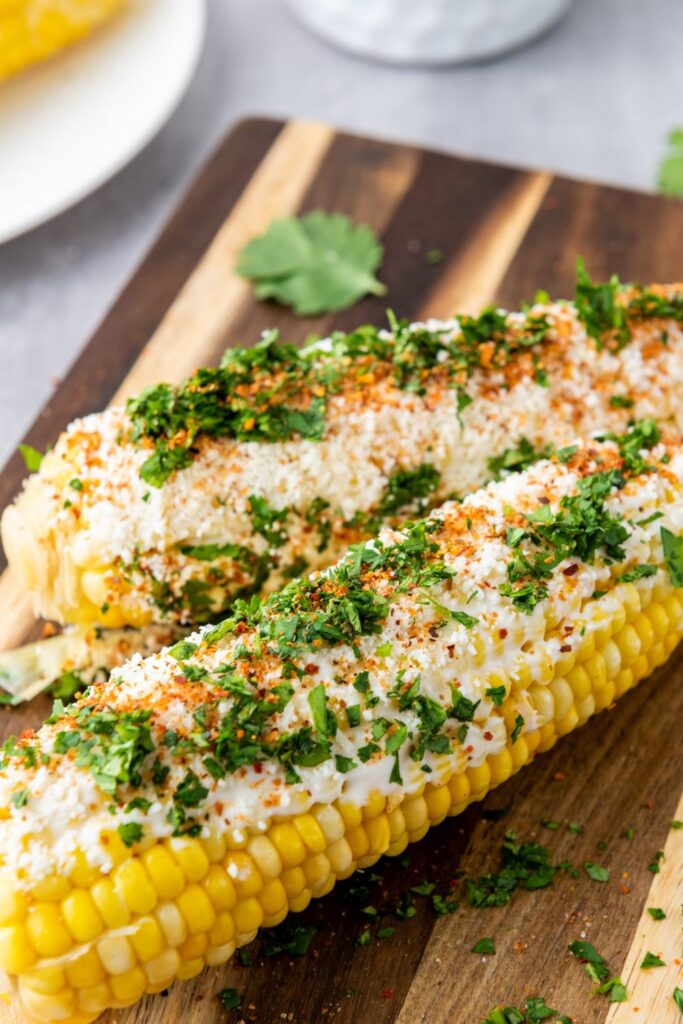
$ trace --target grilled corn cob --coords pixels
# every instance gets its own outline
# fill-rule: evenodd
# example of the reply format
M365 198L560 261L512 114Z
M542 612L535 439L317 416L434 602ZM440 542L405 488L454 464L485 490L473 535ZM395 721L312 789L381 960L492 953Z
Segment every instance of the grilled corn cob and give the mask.
M81 38L110 17L122 6L122 0L0 0L0 80L50 56Z
M37 613L66 623L143 626L153 621L214 622L244 590L273 591L293 576L332 564L352 543L374 534L380 526L481 486L494 472L526 463L551 446L602 430L623 430L632 417L652 416L683 427L683 289L593 284L581 277L575 303L538 304L520 315L487 310L480 317L410 326L394 323L389 333L366 327L300 352L267 336L256 348L228 352L220 370L201 370L181 387L157 386L121 407L74 422L62 436L2 519L2 538L11 567L34 598Z
M0 961L23 1010L37 1020L86 1024L107 1007L121 1007L226 960L262 927L272 926L385 853L396 855L448 815L456 814L598 711L604 709L669 657L683 629L683 442L662 443L650 420L611 440L578 443L427 518L353 549L337 566L289 585L263 602L239 602L230 618L146 660L133 660L66 710L59 706L40 732L7 744L0 779Z

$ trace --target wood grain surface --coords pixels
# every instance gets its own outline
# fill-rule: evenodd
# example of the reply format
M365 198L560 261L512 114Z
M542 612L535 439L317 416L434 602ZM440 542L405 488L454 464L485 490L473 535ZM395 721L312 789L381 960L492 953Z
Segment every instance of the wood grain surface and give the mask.
M683 830L671 829L672 818L683 818L683 657L675 657L667 667L458 819L450 819L398 861L384 860L364 878L354 877L299 916L296 923L317 927L308 955L265 956L263 938L253 943L251 967L235 963L129 1009L104 1015L103 1024L215 1024L219 1022L379 1024L478 1024L498 1004L518 1006L538 995L579 1024L681 1024L670 994L682 979ZM583 255L593 275L643 280L680 280L683 276L683 206L680 202L349 136L317 124L252 120L241 123L223 143L25 438L42 450L73 417L105 406L159 379L178 380L201 363L216 363L227 344L255 342L263 328L276 326L287 340L384 319L386 304L400 316L443 316L496 301L513 308L541 287L558 296L572 295L576 254ZM374 227L385 246L386 299L369 298L337 316L303 320L272 304L258 303L233 269L240 247L275 217L318 208L343 212ZM415 897L416 915L400 920L394 907L407 888L427 880L460 899L463 876L476 876L496 865L501 840L508 829L549 846L555 861L579 866L579 878L560 871L552 888L517 895L506 908L435 915L427 898ZM593 943L628 987L629 1002L610 1006L566 949L579 937ZM0 647L10 647L40 632L8 569L0 577ZM39 723L48 705L40 698L24 708L0 711L3 736ZM367 903L375 905L394 935L359 946ZM0 476L0 506L12 499L25 472L16 455ZM241 1010L224 1011L215 995L227 985L241 993ZM589 860L610 868L609 883L591 882L580 865ZM496 955L483 957L469 951L483 935L495 938ZM647 950L662 956L668 966L645 971L639 966ZM665 851L658 874L648 870L658 849ZM668 916L657 923L646 908L661 907ZM444 254L436 266L425 258L435 248ZM580 835L567 830L568 821L583 825ZM548 818L561 824L553 830L540 825ZM17 1022L8 1010L0 1018Z

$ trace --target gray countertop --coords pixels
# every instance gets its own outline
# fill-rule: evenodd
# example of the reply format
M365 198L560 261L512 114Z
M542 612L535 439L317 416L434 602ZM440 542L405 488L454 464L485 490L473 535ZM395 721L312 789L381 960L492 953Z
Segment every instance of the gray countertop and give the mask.
M238 119L253 114L308 117L360 132L523 165L541 166L573 175L645 189L652 188L668 130L683 121L683 62L679 56L683 30L683 3L669 0L580 0L560 26L533 45L499 60L475 66L430 70L375 65L334 50L299 27L280 0L209 0L209 28L200 67L178 111L148 148L110 183L58 219L0 248L0 462L7 457L145 252L195 172L224 133Z

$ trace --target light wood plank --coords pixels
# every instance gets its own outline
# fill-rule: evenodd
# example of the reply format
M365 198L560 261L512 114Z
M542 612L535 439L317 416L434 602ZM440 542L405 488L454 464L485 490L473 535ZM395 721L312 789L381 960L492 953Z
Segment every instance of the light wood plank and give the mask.
M552 176L545 172L533 172L525 176L493 207L484 213L480 227L467 246L443 272L424 305L424 315L447 317L456 312L475 314L494 299L499 285L539 208L552 182Z
M628 953L621 976L629 994L628 1003L613 1004L605 1024L680 1024L682 1017L671 998L675 986L683 987L683 916L681 912L683 905L683 829L672 829L667 838L659 874L653 875L653 881ZM667 962L665 967L642 970L640 966L648 950ZM664 921L654 921L647 912L648 907L659 907L667 914ZM676 810L676 819L683 820L683 795Z

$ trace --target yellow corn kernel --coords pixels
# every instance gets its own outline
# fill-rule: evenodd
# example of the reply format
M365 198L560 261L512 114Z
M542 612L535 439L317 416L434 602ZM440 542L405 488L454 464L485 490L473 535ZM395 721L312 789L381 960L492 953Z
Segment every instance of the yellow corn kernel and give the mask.
M505 748L497 754L492 755L488 758L488 762L491 773L491 779L492 785L498 785L507 780L512 773L513 767L512 758L509 749Z
M113 874L113 879L115 890L125 902L131 911L137 914L146 915L155 908L157 901L157 894L140 860L136 856L131 858L116 868Z
M60 956L66 953L72 946L73 940L62 920L59 907L54 904L38 904L31 908L27 920L28 935L35 951L42 957L49 958Z
M236 948L235 943L227 943L222 946L210 946L207 950L205 958L208 966L213 967L221 965L227 962L233 954Z
M99 876L99 871L88 863L87 859L81 851L78 851L75 856L74 866L71 872L71 881L73 885L82 888L90 888L97 880Z
M139 920L136 924L136 931L130 936L130 940L139 960L143 963L159 958L165 947L163 934L157 920L153 917L146 917Z
M364 820L367 821L380 815L384 810L386 806L386 797L377 791L370 794L366 802L362 808L362 815Z
M66 980L72 988L80 989L100 984L106 980L106 975L101 963L94 950L90 949L74 960L68 963L65 967Z
M49 967L42 966L21 973L22 984L34 991L40 993L47 994L59 992L67 986L67 979L63 969L56 967Z
M472 799L481 799L489 789L491 780L491 774L489 766L485 760L481 765L474 767L468 767L467 773Z
M335 842L343 837L345 831L344 820L338 809L333 805L320 805L313 808L311 812L315 818L327 842L331 843Z
M257 930L261 925L264 914L261 905L256 897L251 897L238 902L233 911L233 916L236 930L238 934L248 934Z
M216 916L213 906L205 891L201 886L194 884L187 887L177 900L178 906L186 922L190 935L196 935L209 931L215 922Z
M323 853L313 857L309 857L303 864L303 869L306 880L307 886L315 892L319 888L323 886L327 881L331 872L330 862Z
M115 831L108 830L102 833L101 840L112 863L112 867L116 867L130 858L130 850L123 841L119 833Z
M251 836L246 849L264 879L276 878L282 873L282 861L276 848L267 836L263 835ZM319 833L320 831L315 820L311 819ZM321 832L322 848L326 845Z
M204 969L205 963L201 957L194 960L183 962L177 973L178 980L184 981L189 980L197 976Z
M83 890L75 890L61 902L61 912L63 920L76 942L83 943L89 942L101 935L104 928L103 922L89 893Z
M111 929L124 927L130 922L131 916L130 910L109 879L102 879L95 884L89 892L106 926Z
M110 985L115 1002L119 1008L131 1005L139 999L145 991L146 979L144 972L140 967L135 967L129 971L111 978Z
M98 1015L111 1004L111 991L109 987L105 982L82 989L78 992L78 1006L81 1011L87 1014Z
M29 932L24 922L6 927L0 928L0 970L10 975L18 975L32 967L36 960L36 955L29 940Z
M285 867L294 867L302 863L307 853L306 848L295 827L289 823L279 823L272 826L269 831L269 837L275 846Z
M186 882L184 873L174 857L163 844L157 844L143 853L140 858L160 899L167 900L175 899L184 889Z
M228 854L225 864L227 872L234 885L238 898L247 898L258 894L263 886L263 880L259 871L250 855L245 851L235 851Z
M289 901L291 910L298 913L306 909L310 902L312 897L311 889L304 889L301 893Z
M318 823L312 814L305 814L303 815L298 815L293 819L293 823L299 835L308 849L313 854L318 854L323 852L326 846L326 839Z
M203 846L210 863L215 864L223 860L227 851L227 845L225 837L213 831L210 835L202 840Z
M237 895L234 884L224 868L215 863L210 869L203 883L203 887L215 908L220 911L231 910L237 901Z
M301 894L307 884L303 870L299 867L284 870L281 877L282 884L290 901Z
M268 918L279 915L282 910L287 907L287 894L280 879L271 879L265 885L258 898L264 912L265 917Z
M168 841L168 845L173 855L190 883L199 882L207 874L210 865L208 857L200 841L196 839L186 839L176 838Z
M554 717L559 718L563 718L569 713L573 705L574 698L571 687L566 680L560 678L552 681L548 688L552 692L554 705Z
M215 923L209 933L209 944L212 946L220 946L231 941L235 934L235 925L232 917L228 912L223 912L218 915Z
M160 926L166 942L169 946L176 947L181 945L187 938L187 927L183 916L175 903L168 902L159 905L155 912L155 916Z
M390 830L388 821L386 815L383 814L366 822L364 827L368 837L371 856L378 856L385 852L390 842ZM424 802L423 797L419 799ZM425 815L426 813L426 802L425 805Z
M353 804L348 802L338 804L339 812L343 820L344 826L346 830L350 830L359 826L363 819L362 810L357 804Z
M76 1002L74 990L65 989L58 993L44 994L35 992L23 985L20 978L20 991L22 1003L27 1011L37 1020L54 1022L69 1021L73 1016Z
M7 926L22 920L26 915L28 908L28 902L24 894L16 890L15 886L8 880L2 880L0 883L0 927Z
M184 943L177 949L182 962L194 960L202 958L208 947L208 938L206 934L202 933L188 937Z
M65 876L59 875L50 875L43 879L32 887L30 891L30 897L33 902L59 902L67 895L70 890L69 880Z
M341 873L347 871L349 867L353 862L353 855L350 846L346 840L342 838L331 844L327 849L327 855L334 873L339 877Z
M368 854L370 847L369 839L366 830L362 825L347 832L346 839L351 849L354 860L359 860Z
M120 975L131 971L136 966L136 959L131 944L125 936L113 934L106 934L97 944L96 948L98 957L109 975Z
M154 986L161 985L163 988L173 980L181 966L181 959L176 949L166 949L159 956L152 960L143 963L143 969L150 985Z

